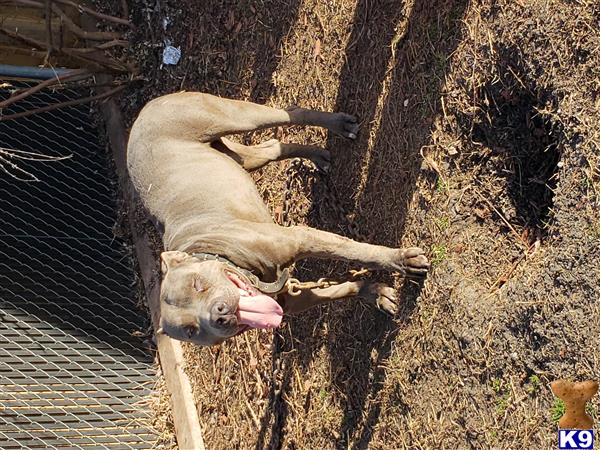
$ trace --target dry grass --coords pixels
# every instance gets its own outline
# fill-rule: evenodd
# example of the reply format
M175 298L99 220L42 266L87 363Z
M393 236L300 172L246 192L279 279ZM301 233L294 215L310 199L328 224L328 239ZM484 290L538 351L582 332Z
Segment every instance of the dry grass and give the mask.
M180 89L198 90L280 106L294 103L313 108L348 111L360 117L362 130L356 143L345 142L316 129L276 130L279 140L323 144L334 153L332 179L344 204L372 242L395 246L417 244L430 249L436 265L423 287L393 279L404 298L401 311L394 323L361 302L341 302L288 320L275 336L254 330L216 349L187 348L188 365L208 448L235 448L553 448L556 428L551 418L554 401L547 383L559 377L592 378L598 375L600 257L599 172L600 76L598 27L600 8L595 1L543 1L435 0L431 2L399 1L206 1L201 6L191 1L165 3L150 11L143 2L131 10L139 32L130 38L148 81L130 93L124 106L131 119L147 99ZM308 183L295 195L299 206L294 220L342 233L346 230L322 207L322 187ZM278 163L255 175L261 192L273 211L280 205L285 163ZM165 36L182 47L183 60L176 68L159 68L159 44ZM298 266L297 275L307 278L342 272L344 265L308 262ZM164 403L156 410L168 436L171 429ZM242 138L249 142L264 139L270 131ZM161 20L168 16L172 24L163 33Z

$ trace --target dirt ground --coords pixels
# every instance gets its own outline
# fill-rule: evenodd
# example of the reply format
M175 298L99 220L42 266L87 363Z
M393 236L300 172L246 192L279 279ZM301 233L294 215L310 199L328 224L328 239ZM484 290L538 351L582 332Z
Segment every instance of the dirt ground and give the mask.
M423 285L381 274L375 276L395 283L402 297L399 314L393 321L361 301L339 302L288 320L276 334L253 331L214 349L187 347L188 367L208 448L357 449L470 449L556 448L556 420L563 406L552 395L548 383L558 378L599 379L600 309L600 4L593 0L373 0L133 1L129 13L138 30L131 34L131 56L136 58L146 81L135 84L122 102L129 119L152 97L180 90L196 90L283 107L293 104L357 114L363 127L356 142L345 141L317 129L281 129L243 137L245 142L256 142L274 136L285 142L310 142L328 147L333 155L331 180L350 217L371 242L393 246L418 245L428 249L434 267ZM322 184L306 174L294 192L293 220L348 235L348 228L328 209ZM274 212L279 211L287 161L255 173L261 192ZM295 274L304 280L345 273L345 265L310 261L299 264ZM165 391L155 421L164 432L164 446L175 445ZM182 48L182 59L176 67L160 67L160 57L165 39ZM598 421L599 395L588 408Z

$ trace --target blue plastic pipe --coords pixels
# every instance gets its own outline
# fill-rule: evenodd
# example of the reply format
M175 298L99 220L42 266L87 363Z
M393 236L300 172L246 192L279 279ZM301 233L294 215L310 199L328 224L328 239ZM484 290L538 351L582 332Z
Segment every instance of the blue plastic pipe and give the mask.
M53 78L57 75L62 75L70 71L70 69L28 67L26 66L19 66L0 64L0 77L12 77L36 79L48 79Z

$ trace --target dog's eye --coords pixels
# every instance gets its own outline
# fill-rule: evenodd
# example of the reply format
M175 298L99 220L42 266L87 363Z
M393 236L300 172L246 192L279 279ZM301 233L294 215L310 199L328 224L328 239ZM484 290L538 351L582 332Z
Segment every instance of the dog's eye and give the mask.
M190 339L194 337L197 333L198 332L198 328L195 326L192 325L190 326L185 327L185 332L188 338Z

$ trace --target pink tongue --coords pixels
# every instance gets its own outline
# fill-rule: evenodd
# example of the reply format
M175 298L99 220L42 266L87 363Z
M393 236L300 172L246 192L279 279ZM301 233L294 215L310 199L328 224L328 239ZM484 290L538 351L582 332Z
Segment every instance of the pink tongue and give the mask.
M240 297L237 315L238 313L239 323L247 325L253 328L267 329L276 328L280 325L283 315L283 311L280 305L272 298L266 295L262 294L254 296L248 296L244 290L240 290Z

